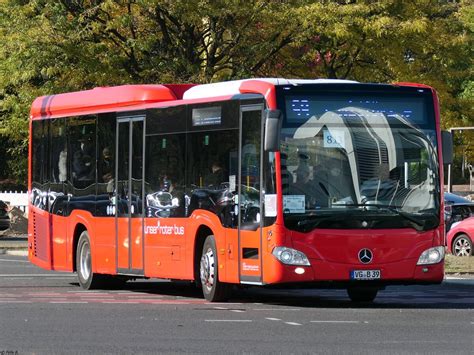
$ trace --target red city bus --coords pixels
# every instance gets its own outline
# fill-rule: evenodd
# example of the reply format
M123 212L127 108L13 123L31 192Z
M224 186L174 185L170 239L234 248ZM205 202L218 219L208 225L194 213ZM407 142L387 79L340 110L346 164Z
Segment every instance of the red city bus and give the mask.
M339 80L250 79L202 85L129 85L40 97L32 104L30 125L29 178L29 260L44 269L77 272L80 285L86 289L97 288L119 280L144 277L196 281L208 301L226 300L233 285L283 285L307 287L339 287L347 289L349 297L355 301L372 301L384 286L398 284L441 283L444 273L443 173L440 122L437 95L431 87L417 84L368 84Z

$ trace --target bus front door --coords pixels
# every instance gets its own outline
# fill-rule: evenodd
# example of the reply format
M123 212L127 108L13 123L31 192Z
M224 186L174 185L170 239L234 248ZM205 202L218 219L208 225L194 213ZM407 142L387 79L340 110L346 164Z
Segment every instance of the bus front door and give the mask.
M264 105L248 105L241 107L240 112L239 162L238 207L239 211L238 224L239 256L239 268L240 282L247 284L262 284L262 278L262 189L262 163L263 115Z
M144 267L143 219L144 215L144 183L143 176L144 168L143 164L144 140L144 116L119 116L117 120L116 149L116 174L115 188L116 210L116 256L117 274L143 275Z

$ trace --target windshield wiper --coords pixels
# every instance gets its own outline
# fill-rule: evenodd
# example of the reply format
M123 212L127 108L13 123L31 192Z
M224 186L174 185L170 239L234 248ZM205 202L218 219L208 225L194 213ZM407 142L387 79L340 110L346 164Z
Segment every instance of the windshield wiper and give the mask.
M297 226L304 229L308 230L307 228L311 229L316 227L323 222L329 221L332 220L336 220L340 218L340 216L332 214L331 215L325 214L323 215L311 215L305 216L305 219L297 222Z
M425 227L426 221L424 220L421 221L417 219L410 214L406 212L396 209L398 208L391 207L387 207L388 210L402 217L407 220L412 222L417 225L421 227L422 231Z

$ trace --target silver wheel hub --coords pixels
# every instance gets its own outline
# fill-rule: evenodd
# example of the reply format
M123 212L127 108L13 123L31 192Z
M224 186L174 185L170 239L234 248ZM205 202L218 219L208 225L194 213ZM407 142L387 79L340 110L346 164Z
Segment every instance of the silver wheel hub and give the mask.
M91 272L91 257L89 245L88 243L83 243L83 244L80 251L80 262L79 271L81 275L84 280L88 280L90 276Z
M470 256L472 251L471 248L472 248L470 242L465 238L461 238L456 241L456 242L454 246L454 254L458 256Z
M209 291L211 290L214 284L215 280L215 257L213 252L211 248L210 248L202 255L200 263L200 276L202 285Z

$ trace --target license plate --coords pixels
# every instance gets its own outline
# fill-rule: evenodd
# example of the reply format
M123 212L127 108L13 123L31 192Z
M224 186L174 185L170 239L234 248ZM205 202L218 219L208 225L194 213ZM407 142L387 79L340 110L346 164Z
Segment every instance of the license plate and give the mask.
M350 278L354 280L373 280L380 279L381 277L381 271L379 270L352 270L350 274Z

